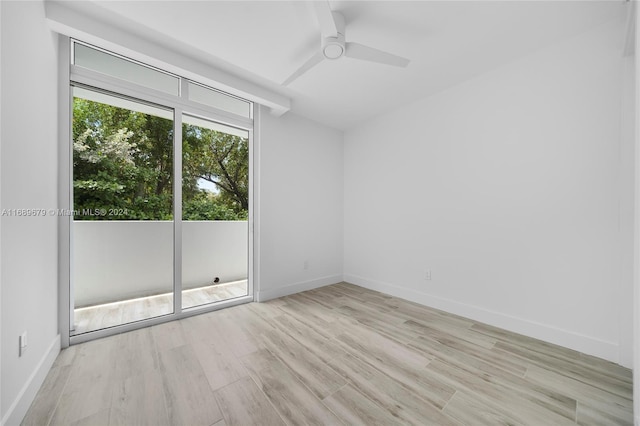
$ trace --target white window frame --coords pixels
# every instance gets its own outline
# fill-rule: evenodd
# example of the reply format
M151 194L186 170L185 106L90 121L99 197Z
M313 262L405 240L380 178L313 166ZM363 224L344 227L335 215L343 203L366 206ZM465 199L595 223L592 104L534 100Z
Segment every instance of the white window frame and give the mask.
M59 205L61 209L72 209L73 196L72 177L72 136L70 127L73 104L72 86L77 86L124 96L174 110L174 176L173 180L174 218L174 313L71 336L70 331L74 309L71 303L72 279L72 216L60 216L58 225L59 235L59 329L62 347L157 324L253 301L258 287L259 249L258 191L259 157L258 138L254 131L254 122L259 122L259 106L252 102L251 117L246 117L210 106L188 100L188 81L210 87L195 80L180 77L180 94L176 96L142 86L71 64L73 42L78 42L144 66L139 62L118 54L59 35L59 151ZM198 117L247 131L249 135L249 196L250 202L248 220L248 296L182 309L182 186L182 114ZM210 88L222 93L226 93L214 88Z

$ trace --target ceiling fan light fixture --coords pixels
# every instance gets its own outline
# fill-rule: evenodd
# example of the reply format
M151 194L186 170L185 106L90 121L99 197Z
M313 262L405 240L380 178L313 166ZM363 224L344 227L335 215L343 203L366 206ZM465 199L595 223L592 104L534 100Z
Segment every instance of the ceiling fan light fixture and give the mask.
M344 53L344 48L341 44L337 43L329 43L331 44L326 44L323 49L323 53L326 59L331 59L331 60L340 58Z

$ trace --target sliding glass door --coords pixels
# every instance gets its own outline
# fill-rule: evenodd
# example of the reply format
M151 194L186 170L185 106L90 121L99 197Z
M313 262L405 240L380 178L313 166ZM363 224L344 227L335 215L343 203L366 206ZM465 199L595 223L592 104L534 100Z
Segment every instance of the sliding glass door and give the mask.
M173 313L173 225L173 111L82 87L73 87L73 169L72 274L74 308L73 335Z
M249 188L249 132L192 116L183 115L182 138L182 286L182 307L186 309L214 302L248 295L248 242Z
M70 330L71 342L151 324L206 310L251 300L250 264L251 170L252 103L92 47L72 41L76 59L71 65L70 184L69 217L70 241L69 270Z

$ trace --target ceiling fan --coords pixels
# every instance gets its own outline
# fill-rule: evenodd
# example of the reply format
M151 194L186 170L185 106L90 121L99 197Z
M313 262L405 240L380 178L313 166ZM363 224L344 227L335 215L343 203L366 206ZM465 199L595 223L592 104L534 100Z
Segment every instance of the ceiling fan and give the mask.
M338 12L331 11L328 1L317 1L312 3L314 3L316 15L319 23L321 35L321 49L310 58L297 70L282 83L283 86L287 86L295 80L325 59L332 60L337 60L344 56L355 59L373 62L399 67L406 67L410 62L408 59L395 55L364 45L358 43L345 41L345 24L344 17Z

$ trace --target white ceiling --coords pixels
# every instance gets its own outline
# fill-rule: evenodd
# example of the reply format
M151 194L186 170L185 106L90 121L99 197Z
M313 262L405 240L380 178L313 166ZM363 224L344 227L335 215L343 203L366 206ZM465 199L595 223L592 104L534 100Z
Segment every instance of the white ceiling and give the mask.
M292 111L332 127L345 129L399 106L440 91L562 39L620 16L623 1L330 1L330 7L346 16L346 41L355 41L411 59L410 65L404 69L345 58L334 61L324 61L287 87L279 85L320 47L320 35L312 5L303 1L94 1L91 7L109 9L108 20L118 15L155 34L160 33L191 50L209 55L207 61L292 99Z

